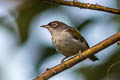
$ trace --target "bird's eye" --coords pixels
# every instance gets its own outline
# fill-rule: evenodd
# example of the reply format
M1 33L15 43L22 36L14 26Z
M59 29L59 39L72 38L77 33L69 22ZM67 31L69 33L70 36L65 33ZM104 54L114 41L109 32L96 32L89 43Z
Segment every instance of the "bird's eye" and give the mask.
M57 25L57 23L52 23L51 26L55 28Z

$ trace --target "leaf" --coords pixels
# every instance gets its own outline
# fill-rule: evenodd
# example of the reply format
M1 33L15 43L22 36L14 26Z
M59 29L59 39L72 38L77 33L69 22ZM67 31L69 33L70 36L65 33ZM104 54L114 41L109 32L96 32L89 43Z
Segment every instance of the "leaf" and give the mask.
M21 37L21 42L23 43L27 40L28 36L28 32L30 27L30 24L34 16L36 16L36 15L41 13L46 10L52 7L56 7L55 6L57 7L57 5L49 4L50 3L45 3L41 0L27 0L23 1L24 3L18 7L19 17L17 18L17 22L18 24Z
M88 19L86 20L78 26L76 28L79 30L83 29L85 27L95 21L94 19Z
M53 47L49 46L43 46L44 51L43 49L43 55L39 54L41 55L38 55L37 59L38 57L38 61L37 61L35 66L37 67L35 68L37 73L39 70L38 70L41 66L41 65L45 60L54 55L55 55L56 51ZM41 51L40 50L40 52L41 52Z

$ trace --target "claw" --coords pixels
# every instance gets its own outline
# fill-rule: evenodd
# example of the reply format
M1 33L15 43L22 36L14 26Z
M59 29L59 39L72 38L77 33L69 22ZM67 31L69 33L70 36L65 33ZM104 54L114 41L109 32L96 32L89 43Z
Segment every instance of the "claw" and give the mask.
M70 5L75 5L73 4L77 2L77 0L73 0L73 3Z
M73 0L73 2L77 2L77 0Z
M95 6L97 7L98 6L97 2Z
M87 2L87 8L91 7L90 6L89 2L88 4Z
M78 55L80 58L81 60L82 58L82 54L80 53L82 53L80 49Z
M61 64L65 62L63 61L68 57L66 56L61 60Z

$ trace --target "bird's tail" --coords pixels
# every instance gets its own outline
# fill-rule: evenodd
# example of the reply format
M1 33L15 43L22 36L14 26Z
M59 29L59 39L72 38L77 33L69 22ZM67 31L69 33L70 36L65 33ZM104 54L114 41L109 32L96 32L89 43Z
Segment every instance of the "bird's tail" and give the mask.
M94 55L92 56L90 56L89 59L93 61L96 61L100 59L98 58Z

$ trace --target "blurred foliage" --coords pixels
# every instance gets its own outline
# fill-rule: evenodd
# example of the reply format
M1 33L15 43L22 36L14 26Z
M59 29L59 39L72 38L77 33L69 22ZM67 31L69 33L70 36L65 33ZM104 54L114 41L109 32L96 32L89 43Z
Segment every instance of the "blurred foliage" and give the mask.
M42 57L40 53L38 56L39 57L40 57L37 62L35 66L37 66L35 68L37 73L40 73L38 72L39 68L42 66L42 62L43 64L45 60L50 57L54 55L55 55L56 51L55 48L51 47L52 46L47 46L43 45L42 48L43 48L43 52ZM40 50L40 52L41 52L41 51Z
M21 42L23 42L23 43L27 40L28 36L28 32L30 25L30 23L33 17L34 17L38 14L39 14L48 9L48 8L55 7L57 8L58 5L46 3L42 0L25 0L23 4L18 7L19 17L17 18L17 22L19 27L21 38Z
M52 7L52 8L56 7L60 7L59 6L55 4L53 5L54 4L45 3L41 0L25 0L24 4L22 4L19 8L19 14L20 14L17 20L17 21L19 28L22 39L22 42L25 42L27 40L28 36L28 32L30 24L31 21L34 16L41 13L46 10ZM82 68L76 69L75 71L78 76L82 73L84 75L85 79L86 80L101 80L105 78L106 76L107 70L108 68L111 64L116 62L120 60L120 55L118 54L120 51L118 50L115 52L114 53L112 57L108 60L99 65L95 66L94 69L91 69L91 66L87 66ZM40 68L42 63L44 63L45 60L56 53L55 49L50 46L43 46L44 48L43 54L44 53L38 60L38 63L36 63L36 71ZM96 19L88 19L84 21L77 26L78 29L80 30L84 28L88 25L96 21L94 20ZM70 19L70 21L74 23L75 22L76 22L75 18L70 17L72 15L66 15L71 18ZM120 22L120 18L117 17L120 17L120 16L116 15L114 19L115 21ZM119 68L118 64L115 69L114 67L115 70L111 69L116 72L117 72ZM118 1L117 3L119 8L120 3L119 5L119 0L117 0ZM114 18L110 19L113 20L113 19ZM112 72L109 73L112 74ZM120 72L117 73L120 74ZM119 25L120 27L120 24ZM120 28L119 29L120 31Z
M21 42L24 43L28 38L28 33L30 26L29 28L32 18L38 14L39 14L46 10L50 8L55 8L59 7L58 5L54 4L55 5L48 3L46 3L41 0L42 1L38 0L33 0L35 1L31 0L25 0L24 3L25 4L20 5L18 9L19 15L18 19L17 17L17 22L19 27L21 38L22 39ZM38 70L41 66L42 62L43 64L45 60L56 53L56 50L50 46L43 46L45 45L42 46L44 50L43 49L43 53L42 57L41 55L42 54L38 55L38 58L37 56L38 60L35 66L36 71L38 71ZM79 30L87 25L92 22L93 22L93 19L89 19L85 21L82 21L84 22L79 24L81 25L76 28L79 28ZM71 22L76 20L74 19L72 19ZM69 14L68 18L70 16Z
M116 22L117 22L118 26L117 27L118 29L116 30L120 31L120 15L115 15L113 20ZM120 8L120 0L116 0L116 5L119 10Z
M56 8L60 7L59 5L55 4L48 3L44 2L46 0L21 0L22 4L18 6L18 7L17 11L18 9L19 16L17 18L17 25L18 25L21 37L21 42L23 45L26 41L27 42L29 35L28 33L32 19L38 14L40 14L50 8ZM110 58L102 63L103 64L100 64L91 69L92 66L88 66L80 68L75 69L76 76L77 75L79 76L82 72L83 76L84 74L85 80L104 80L102 79L106 78L107 69L108 69L110 65L115 63L119 61L120 61L120 50L116 50ZM55 55L56 51L54 48L48 45L47 46L43 45L42 46L43 50L43 54L41 55L40 53L37 58L38 58L38 60L34 66L35 66L36 72L38 72L38 70L41 66L41 64L43 64L45 60L54 55ZM88 25L95 22L95 19L91 18L89 19L87 19L80 23L77 24L79 25L75 26L80 30L84 28ZM120 31L120 16L118 15L116 15L112 17L111 20L112 21L116 22L118 25L118 31ZM120 66L120 65L117 65L113 67L110 72L110 76L112 74L120 74L120 70L118 70ZM71 17L71 15L66 15L68 16L71 23L76 24L75 22L80 22L75 19L76 18ZM120 0L116 0L117 4L116 2L118 8L120 8ZM66 13L65 11L62 13ZM110 26L105 26L108 27ZM1 79L1 75L0 76ZM118 80L118 78L116 79ZM0 73L1 74L1 71Z
M118 64L114 66L111 68L109 73L107 77L107 73L108 69L112 64L114 64L120 61L120 53L119 55L120 51L120 50L116 50L118 51L114 52L112 56L107 60L103 62L103 63L96 66L94 66L94 69L92 65L90 66L88 66L76 69L75 72L78 72L75 74L79 76L80 72L81 74L81 71L84 76L85 80L103 80L104 78L111 77L111 73L112 75L115 74L120 74L120 64ZM116 80L118 80L117 78ZM120 79L120 76L119 77Z
M78 30L82 30L84 28L88 25L96 21L93 19L88 19L86 20L82 23L78 24L80 25L76 27Z

